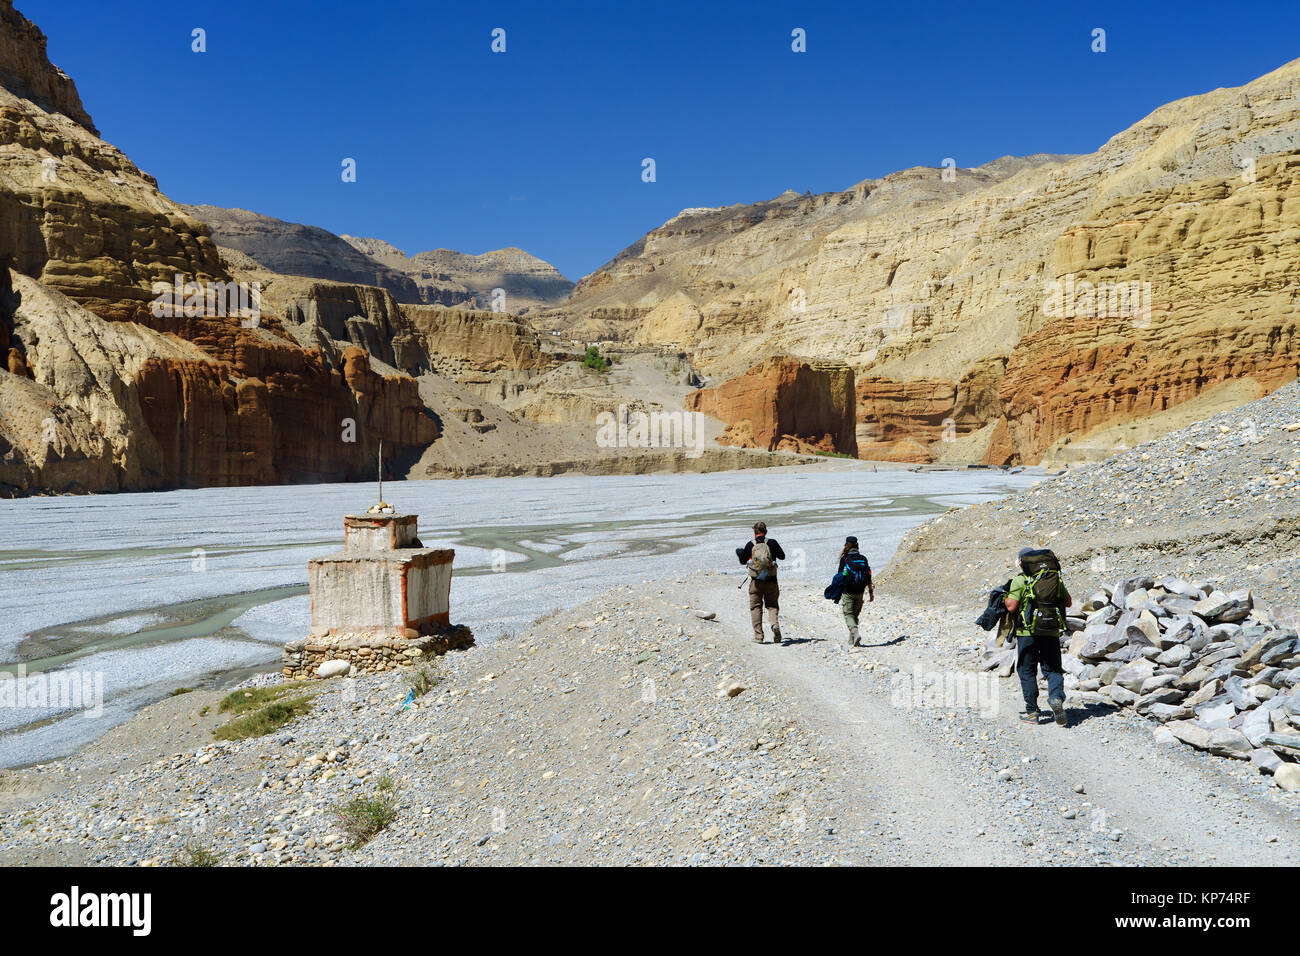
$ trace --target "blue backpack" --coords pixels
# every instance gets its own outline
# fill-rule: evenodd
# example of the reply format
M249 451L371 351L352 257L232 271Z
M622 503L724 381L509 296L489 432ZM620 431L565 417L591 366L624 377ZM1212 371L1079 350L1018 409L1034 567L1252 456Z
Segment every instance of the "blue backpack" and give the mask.
M871 571L868 560L861 553L854 551L846 555L844 567L841 574L845 589L851 592L856 593L863 591L871 583Z

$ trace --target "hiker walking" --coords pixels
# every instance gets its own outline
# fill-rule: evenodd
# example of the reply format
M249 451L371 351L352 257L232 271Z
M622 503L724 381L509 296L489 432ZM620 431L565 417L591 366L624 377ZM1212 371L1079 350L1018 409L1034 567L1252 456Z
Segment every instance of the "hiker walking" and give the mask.
M1037 672L1040 666L1048 685L1048 704L1058 725L1067 726L1060 638L1065 626L1065 609L1072 605L1072 599L1062 580L1059 560L1051 550L1025 548L1018 553L1021 572L1012 580L1004 605L1013 617L1017 648L1017 669L1026 708L1020 717L1023 721L1039 723Z
M735 549L739 562L748 567L749 587L749 603L754 634L753 639L756 643L764 643L762 621L764 605L768 608L773 644L779 644L782 640L778 619L779 607L779 590L776 561L785 559L786 555L776 540L767 538L767 526L760 520L753 525L753 539L741 548Z
M870 566L866 557L860 553L857 537L847 535L839 560L837 575L841 588L839 601L848 631L850 647L860 647L860 639L858 618L864 604L864 592L868 595L870 601L874 603L874 591Z

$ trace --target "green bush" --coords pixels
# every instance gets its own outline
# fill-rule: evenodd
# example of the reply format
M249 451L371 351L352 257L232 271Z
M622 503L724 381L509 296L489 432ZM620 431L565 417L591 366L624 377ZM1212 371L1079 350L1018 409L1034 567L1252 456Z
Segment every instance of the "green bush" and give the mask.
M608 359L601 356L597 347L593 345L587 347L582 363L585 367L602 372L607 370L612 362Z

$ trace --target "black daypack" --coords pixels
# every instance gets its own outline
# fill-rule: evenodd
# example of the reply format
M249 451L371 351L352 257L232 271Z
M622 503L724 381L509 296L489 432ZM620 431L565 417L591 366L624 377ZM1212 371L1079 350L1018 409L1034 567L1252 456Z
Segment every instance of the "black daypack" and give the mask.
M1035 637L1059 637L1063 628L1064 587L1061 578L1060 562L1050 549L1041 549L1027 554L1021 561L1022 570L1028 580L1019 614L1023 627Z
M848 554L841 574L845 589L854 593L859 593L866 589L871 581L871 570L868 561L864 555L855 551Z

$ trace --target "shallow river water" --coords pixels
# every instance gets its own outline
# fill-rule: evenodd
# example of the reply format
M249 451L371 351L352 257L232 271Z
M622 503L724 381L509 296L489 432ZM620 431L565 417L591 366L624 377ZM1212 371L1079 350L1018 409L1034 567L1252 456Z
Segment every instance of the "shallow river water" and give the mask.
M220 684L275 665L283 642L306 634L309 620L306 573L308 558L341 549L343 514L360 513L377 499L375 485L341 484L286 487L229 488L83 497L32 498L0 504L0 767L43 761L72 751L177 687ZM400 512L417 512L424 546L456 548L451 604L453 622L470 625L480 643L520 630L547 611L574 605L613 586L720 568L742 573L733 551L748 539L751 522L761 517L788 554L781 573L829 581L845 534L856 534L875 569L883 568L906 529L945 509L997 497L1028 486L1038 477L985 471L921 472L856 466L840 471L808 466L706 474L447 480L390 483L384 495ZM64 685L62 705L52 685L66 678L86 693L72 708Z

